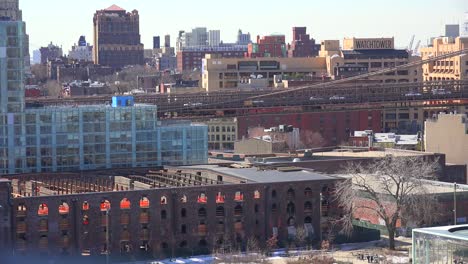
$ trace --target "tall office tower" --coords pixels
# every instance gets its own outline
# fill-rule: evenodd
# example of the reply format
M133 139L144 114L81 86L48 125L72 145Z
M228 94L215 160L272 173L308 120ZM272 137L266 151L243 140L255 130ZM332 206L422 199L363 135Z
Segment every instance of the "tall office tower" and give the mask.
M462 30L461 35L464 36L468 36L468 11L467 13L466 11L465 16L464 22L462 26Z
M455 38L459 36L460 34L460 25L456 24L446 24L445 27L445 36L448 37Z
M19 1L17 0L0 0L0 21L22 21L22 12L19 8ZM24 66L26 71L29 72L30 61L29 46L29 36L25 33L23 34L25 34L23 41L24 53ZM24 28L24 32L25 32L26 32L26 28Z
M192 41L191 46L206 46L208 42L208 37L207 28L203 27L198 27L193 29L192 30Z
M170 42L170 35L168 34L164 36L166 37L165 38L164 47L168 48L171 47Z
M221 41L220 36L220 30L209 30L208 33L208 45L211 46L219 46Z
M105 9L96 11L93 21L94 23L94 51L93 57L95 64L98 64L115 68L120 68L129 65L142 65L144 62L144 50L143 45L140 40L139 25L139 15L137 10L129 12L115 5Z
M2 0L0 3L0 114L13 113L21 112L24 108L24 79L26 60L29 60L28 43L25 31L26 24L21 20L21 10L18 9L18 0ZM8 123L14 122L8 115Z
M243 45L247 45L252 42L250 33L244 34L240 28L238 32L236 44Z
M161 45L160 44L160 36L154 36L153 39L153 49L160 49Z
M0 0L0 20L4 20L21 21L22 19L22 12L19 8L19 1L17 0Z

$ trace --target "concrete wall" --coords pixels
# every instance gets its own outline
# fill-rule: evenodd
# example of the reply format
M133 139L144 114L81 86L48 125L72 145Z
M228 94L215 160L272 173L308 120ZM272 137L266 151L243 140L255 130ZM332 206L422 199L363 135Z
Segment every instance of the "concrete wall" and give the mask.
M446 156L446 162L449 163L461 165L468 165L468 122L466 116L459 114L439 114L436 119L428 119L425 123L425 150L431 152L444 153Z
M266 141L258 139L246 139L239 141L235 142L234 147L234 151L235 153L251 155L252 154L269 154L273 153L273 143L271 142Z

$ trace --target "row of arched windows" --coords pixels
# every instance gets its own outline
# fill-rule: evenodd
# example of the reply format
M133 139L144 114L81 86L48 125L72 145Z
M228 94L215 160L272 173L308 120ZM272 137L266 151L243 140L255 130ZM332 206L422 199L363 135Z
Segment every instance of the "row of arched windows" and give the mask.
M49 208L46 203L41 203L38 208L37 213L40 216L48 216L49 212ZM66 202L62 202L58 207L58 211L60 215L67 215L69 212L69 206ZM128 198L123 198L120 202L120 209L125 210L131 209L132 203ZM139 203L139 207L143 209L145 208L149 208L150 204L150 200L145 196L141 196ZM104 199L100 204L100 210L104 212L111 209L111 204L108 200ZM201 192L197 199L197 203L204 204L208 203L208 198L205 192ZM217 204L221 204L225 202L226 196L222 192L218 192L216 196L215 201ZM234 195L234 201L239 202L244 201L244 193L240 191L236 191ZM26 206L23 204L19 204L17 210L20 215L24 215L26 211ZM295 196L295 192L292 188L287 191L287 196L288 200L292 200ZM307 187L304 191L304 196L308 198L312 197L312 189ZM160 199L160 204L165 206L168 202L167 196L162 196ZM86 211L90 209L90 204L85 201L82 205L82 210ZM255 190L253 194L253 199L260 199L261 196L259 191ZM188 198L184 195L180 199L180 203L186 203ZM272 189L272 198L276 198L276 191ZM311 208L311 204L307 204L304 208Z

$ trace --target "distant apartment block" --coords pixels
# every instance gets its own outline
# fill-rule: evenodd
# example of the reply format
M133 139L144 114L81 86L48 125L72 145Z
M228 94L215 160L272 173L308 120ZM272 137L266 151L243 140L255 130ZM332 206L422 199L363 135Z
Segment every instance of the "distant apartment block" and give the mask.
M208 33L208 45L211 46L219 46L221 42L220 34L220 30L209 30Z
M311 38L309 34L306 33L306 27L293 27L293 39L289 48L288 53L288 57L313 57L318 55L320 49L320 45L315 43L315 39Z
M68 55L69 59L71 59L77 61L88 62L92 62L93 60L92 54L93 52L93 46L86 42L86 40L85 36L80 36L78 43L73 46L72 45L72 50L70 50Z
M144 63L143 52L143 45L140 40L139 23L139 14L137 10L129 12L115 5L105 9L96 11L93 21L94 25L94 52L93 56L95 64L117 68L121 68L128 65L141 65Z
M246 56L250 58L263 57L287 57L287 49L285 41L285 35L271 35L269 36L265 36L263 37L257 36L257 43L248 43L248 50Z
M250 33L246 33L248 34L243 33L241 29L240 28L238 32L236 44L241 45L247 45L252 42Z
M247 50L247 46L243 45L229 44L225 44L215 47L206 46L204 47L190 47L184 48L177 52L177 68L179 72L188 71L202 71L202 60L206 54L215 54L224 58L242 58Z
M208 148L212 150L234 150L234 143L237 139L237 118L214 118L204 122L208 127Z
M40 48L41 58L41 64L45 64L49 61L55 61L55 60L60 58L63 55L62 48L56 45L55 45L51 42L48 46Z

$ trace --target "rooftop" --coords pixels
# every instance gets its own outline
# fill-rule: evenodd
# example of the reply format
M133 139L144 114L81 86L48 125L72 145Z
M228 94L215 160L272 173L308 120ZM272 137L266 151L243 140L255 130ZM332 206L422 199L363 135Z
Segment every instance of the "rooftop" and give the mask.
M447 226L435 227L423 228L413 229L413 232L418 233L423 233L427 234L436 235L443 237L460 240L468 241L468 225L459 225L455 226Z
M126 11L126 10L114 4L113 5L103 10L106 11Z
M312 180L332 180L337 178L337 177L299 168L295 167L284 167L274 168L267 166L247 167L241 166L238 168L214 165L197 165L195 166L189 166L184 168L209 170L218 173L246 180L249 182L256 182L260 183L275 182L309 181Z

